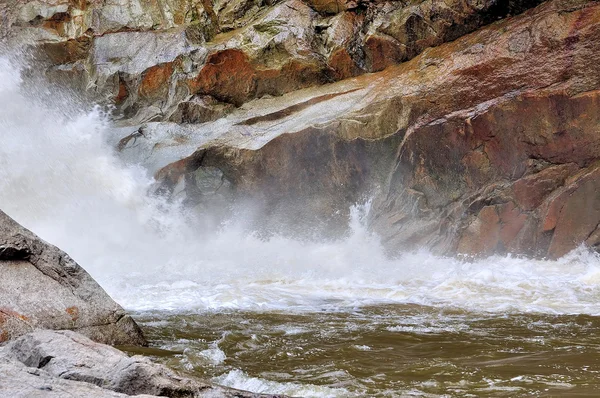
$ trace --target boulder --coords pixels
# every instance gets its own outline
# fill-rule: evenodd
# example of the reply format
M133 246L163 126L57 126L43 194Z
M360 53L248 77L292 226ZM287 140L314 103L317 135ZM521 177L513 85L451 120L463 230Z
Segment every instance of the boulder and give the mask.
M62 398L66 396L93 398L122 398L129 397L129 395L114 392L88 383L62 379L55 377L41 369L28 367L17 361L0 358L0 396L15 398ZM151 397L147 395L138 395L139 397Z
M125 353L107 345L97 343L80 334L70 331L51 331L45 330L30 333L20 337L0 349L0 369L5 369L0 374L0 393L16 394L2 396L59 396L60 392L68 391L75 396L110 397L133 396L158 396L182 398L198 398L202 397L221 398L236 397L243 398L276 397L245 392L211 385L201 381L181 376L161 365L152 363L147 357L137 356L130 357Z
M578 0L555 0L515 17L498 22L451 42L429 49L408 62L377 73L269 99L251 101L224 119L192 129L164 124L153 124L142 145L122 148L124 153L154 169L164 191L193 196L198 193L196 170L207 166L220 169L236 194L264 204L264 216L290 219L289 227L301 229L300 220L336 227L347 220L347 207L374 196L370 224L392 252L425 246L440 254L488 255L494 253L516 253L544 257L559 257L583 243L596 248L599 244L597 178L600 143L598 112L600 97L600 47L595 39L600 33L600 4ZM187 138L176 145L155 149L167 130Z
M0 343L38 329L67 329L76 330L96 341L117 345L142 345L146 343L141 331L133 320L92 278L89 274L65 253L44 241L20 225L0 210L0 266L2 274L0 281Z

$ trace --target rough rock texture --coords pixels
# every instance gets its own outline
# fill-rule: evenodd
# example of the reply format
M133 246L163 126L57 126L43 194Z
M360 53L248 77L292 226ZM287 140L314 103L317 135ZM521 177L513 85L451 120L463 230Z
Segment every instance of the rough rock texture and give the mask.
M70 329L75 330L97 341L110 344L120 344L143 345L145 341L139 328L132 319L118 304L113 301L85 270L76 263L65 253L45 242L0 211L0 267L1 271L0 286L0 343L37 329Z
M542 0L466 0L359 1L269 0L171 0L158 2L133 0L103 1L43 0L31 1L9 0L5 10L0 9L5 28L0 31L16 32L18 43L26 37L40 49L50 66L49 75L58 82L73 84L117 104L117 113L138 121L169 120L174 113L182 112L195 97L212 97L214 101L238 106L255 98L281 95L288 92L380 70L390 65L410 59L425 49L457 38L497 19L539 4ZM212 120L216 111L207 116L181 120L195 123Z
M594 248L600 246L599 158L600 8L598 1L571 0L533 1L459 1L447 0L381 1L206 1L185 3L183 18L161 17L146 25L133 11L117 16L104 2L72 3L58 16L55 2L35 2L36 12L3 12L14 26L31 35L48 60L48 76L58 79L66 76L89 92L116 102L124 137L118 145L124 156L142 163L156 173L160 193L184 196L191 206L206 200L207 190L221 194L223 185L234 198L249 198L261 204L264 218L286 218L291 226L303 227L299 221L341 225L351 204L374 196L370 224L392 251L425 246L439 253L481 255L509 252L555 258L584 243ZM77 14L113 16L75 23ZM120 27L104 28L107 20L119 20ZM153 1L143 7L157 7Z
M409 62L378 73L274 99L254 101L224 120L194 129L168 127L170 134L184 137L179 142L157 149L157 142L165 143L164 125L149 125L145 146L154 150L147 163L154 168L162 161L177 160L156 173L166 191L185 189L190 196L197 196L194 174L199 167L218 167L236 191L265 200L267 211L284 213L294 220L314 216L317 220L335 213L343 219L343 209L376 190L370 223L392 250L426 246L440 253L486 254L511 252L546 257L558 257L584 243L592 247L600 246L600 202L598 172L600 153L599 108L600 68L600 6L597 2L560 0L550 2L522 15L496 23L450 43L430 49ZM143 148L123 147L127 150L148 154Z
M265 395L248 393L236 390L219 387L181 376L161 365L153 364L148 358L140 356L131 357L112 347L94 342L82 335L71 331L37 331L23 336L0 348L0 395L14 397L50 397L68 393L72 396L89 397L157 396L184 398L194 398L207 397L220 398L237 397L241 398L268 397Z
M75 397L98 398L122 398L129 397L128 395L115 392L101 388L92 384L56 378L43 370L26 366L16 361L8 360L0 357L0 396L4 397L19 398L54 398ZM138 397L150 397L147 395L138 395Z

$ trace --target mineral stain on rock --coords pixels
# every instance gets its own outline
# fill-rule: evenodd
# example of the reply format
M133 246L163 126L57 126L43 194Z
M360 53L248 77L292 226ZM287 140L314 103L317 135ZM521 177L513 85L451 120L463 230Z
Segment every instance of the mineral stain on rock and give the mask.
M144 3L139 10L121 14L112 5L27 3L15 6L19 13L6 13L16 33L37 36L38 48L48 55L47 68L58 79L63 71L85 71L76 79L94 98L112 97L126 124L137 130L143 121L159 122L156 128L172 129L170 122L192 125L180 131L172 142L153 142L152 134L124 137L118 149L168 159L156 170L161 192L173 193L182 181L187 204L204 200L193 175L200 167L217 168L232 186L232 196L253 196L284 219L288 211L308 220L328 219L328 229L344 222L348 206L375 195L371 223L392 251L424 246L443 254L467 253L477 255L512 252L544 257L558 257L582 243L597 247L597 224L563 220L583 214L595 214L594 171L600 148L596 121L600 72L597 67L598 2L577 0L468 2L429 0L411 2L377 1L273 1L239 2ZM151 42L156 55L140 47ZM207 130L212 139L195 140ZM564 191L578 198L567 200ZM196 26L193 38L186 33Z

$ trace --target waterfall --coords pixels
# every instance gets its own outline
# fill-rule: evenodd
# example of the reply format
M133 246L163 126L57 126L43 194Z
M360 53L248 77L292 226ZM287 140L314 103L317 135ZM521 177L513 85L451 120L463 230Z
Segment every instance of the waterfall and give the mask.
M233 217L217 227L207 229L177 203L169 203L147 194L153 179L140 165L124 163L115 150L116 136L109 117L97 107L85 108L67 93L50 86L38 85L33 89L24 87L19 63L6 56L0 59L0 208L28 228L69 253L122 305L133 310L155 309L187 311L228 309L281 310L297 311L330 308L337 309L377 303L409 303L450 306L479 311L532 311L556 313L598 313L600 261L597 255L581 248L556 261L550 261L498 256L470 262L434 256L425 250L403 254L394 260L386 257L378 238L365 229L363 220L370 204L357 205L351 210L350 231L347 238L317 242L280 236L264 238L248 231L240 217Z

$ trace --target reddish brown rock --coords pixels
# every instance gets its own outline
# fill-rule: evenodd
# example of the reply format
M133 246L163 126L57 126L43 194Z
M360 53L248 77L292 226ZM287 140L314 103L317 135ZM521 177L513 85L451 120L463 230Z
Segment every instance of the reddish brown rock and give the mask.
M118 89L117 93L114 99L115 103L118 105L122 103L126 100L129 95L129 91L125 82L123 79L119 78Z
M496 206L485 206L479 213L476 218L463 233L462 237L458 244L458 252L464 254L491 254L496 251L500 238L501 226Z
M399 63L407 59L406 52L399 43L391 38L383 36L370 36L365 40L366 63L368 70L375 72L383 70L389 66Z
M164 98L168 93L170 80L173 73L174 67L173 63L166 63L154 66L146 70L142 75L142 79L138 89L139 95L142 99ZM120 84L117 100L122 96L122 87Z
M599 158L598 119L593 113L598 107L600 72L588 46L575 44L570 38L575 30L579 40L589 40L600 31L595 19L599 15L597 5L585 4L580 11L537 18L533 14L519 18L506 31L506 39L499 37L493 47L508 50L505 57L497 52L494 59L488 58L479 50L474 52L469 48L467 53L481 54L479 62L463 63L436 86L438 95L431 100L435 105L408 130L399 159L398 173L388 196L403 198L399 187L408 186L423 193L436 217L444 218L443 209L448 206L462 207L465 215L451 221L451 234L458 238L457 250L473 254L514 251L554 257L562 255L584 242L596 230L595 207L600 197L593 194L592 181L580 188L582 193L575 195L576 187L567 181ZM511 222L493 223L485 212L472 219L464 205L491 203L513 203L517 206L509 212ZM529 59L518 56L519 52L537 52L558 44L568 56L548 57L549 61L537 73L528 66ZM545 29L550 23L560 23L561 28L553 38L544 39L536 29ZM456 101L466 108L435 119L437 112L455 107L448 101ZM440 251L454 251L448 239L439 239ZM474 46L476 34L464 39L463 44ZM479 37L493 37L494 27L483 31ZM402 237L402 227L395 234L399 243L410 237ZM531 21L528 29L518 28L519 21ZM472 107L476 97L490 99ZM449 63L436 61L434 68L445 67ZM544 8L561 7L561 3L550 3ZM431 58L438 56L437 49L426 54ZM506 236L499 238L501 227L505 227ZM518 82L528 89L518 88L513 85ZM588 222L583 222L583 214L589 214ZM452 46L438 47L441 51ZM483 231L479 236L473 231Z
M394 250L425 246L442 253L461 251L476 254L517 251L542 256L558 256L581 242L595 242L593 182L588 180L599 157L600 22L600 8L597 1L555 0L504 21L497 20L535 6L539 1L478 2L453 0L326 2L291 0L276 2L194 2L194 21L179 18L186 26L160 32L121 31L93 37L94 56L84 61L73 55L74 64L94 63L91 87L110 90L132 125L145 120L171 120L203 126L166 126L180 131L167 142L155 142L152 134L140 137L139 159L151 158L166 191L182 188L189 197L199 194L195 173L202 167L219 169L237 195L248 195L266 202L268 211L292 214L295 220L308 217L345 219L348 207L377 190L370 224ZM592 214L587 225L573 209L586 206ZM134 45L143 41L153 48L152 57ZM136 30L147 25L143 16L135 16ZM63 30L71 40L79 36L70 28ZM211 124L209 119L227 114L227 118ZM203 101L204 97L215 99L216 105ZM579 222L563 223L568 216ZM121 149L134 151L126 142Z
M255 90L256 71L251 64L249 58L243 51L232 49L218 52L210 55L207 59L206 64L195 79L190 82L190 91L195 94L210 95L221 101L235 104L239 106L251 98Z
M598 99L600 95L600 47L594 38L600 36L600 6L596 3L556 0L518 17L498 23L452 42L429 50L407 63L328 87L338 95L311 103L312 99L325 97L309 90L302 101L298 96L282 97L280 110L254 117L232 114L232 120L242 120L190 157L177 182L198 167L219 167L239 194L253 195L268 203L269 210L308 219L338 212L338 221L344 218L344 208L362 199L377 185L381 192L375 200L371 223L389 247L399 250L425 246L442 253L462 252L477 255L513 252L556 257L595 236L598 195L594 194L595 179L587 176L600 156ZM241 136L239 126L245 126Z
M548 195L564 184L566 179L571 174L578 170L574 164L564 164L566 165L552 166L547 168L537 173L527 176L516 181L512 186L513 195L520 208L526 211L530 211L536 209L541 205Z
M578 178L570 184L569 188L570 193L564 200L557 216L552 240L548 250L548 254L553 257L560 257L579 245L585 243L600 226L600 168L594 168L593 170Z
M515 206L514 202L509 202L499 207L499 214L501 225L502 223L500 234L500 242L503 248L508 251L515 246L515 241L522 230L527 219L527 215L522 213L522 210Z

